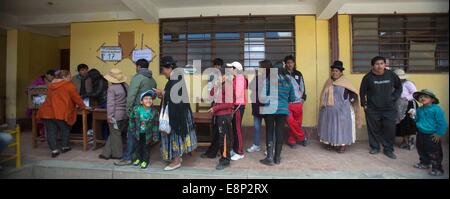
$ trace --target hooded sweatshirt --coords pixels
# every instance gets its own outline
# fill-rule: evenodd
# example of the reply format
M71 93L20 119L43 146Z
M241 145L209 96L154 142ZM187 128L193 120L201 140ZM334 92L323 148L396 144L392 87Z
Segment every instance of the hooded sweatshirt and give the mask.
M138 105L140 103L140 99L139 98L140 94L148 90L150 90L157 87L157 83L156 82L152 76L152 72L146 68L140 68L139 72L135 75L133 77L130 83L130 84L127 96L127 109L130 113L134 106Z
M75 86L72 82L65 80L58 79L53 82L49 84L48 89L47 96L45 101L39 109L37 113L37 119L52 119L61 120L65 121L68 125L72 126L76 121L77 113L76 106L77 104L81 110L85 108L83 101L77 91Z

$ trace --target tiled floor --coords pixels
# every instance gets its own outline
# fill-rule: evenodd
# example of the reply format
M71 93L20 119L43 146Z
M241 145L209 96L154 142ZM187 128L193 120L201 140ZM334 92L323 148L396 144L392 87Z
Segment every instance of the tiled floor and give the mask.
M302 178L307 177L344 178L350 173L368 173L374 178L390 178L386 174L401 174L402 178L430 178L425 170L418 170L412 167L418 160L417 150L412 151L396 148L395 152L397 156L396 160L389 159L381 153L377 155L370 155L368 152L368 143L364 141L356 143L348 148L346 152L341 154L323 149L318 141L312 140L310 145L306 147L300 146L296 149L292 149L284 145L282 153L282 160L280 165L270 167L259 163L259 160L264 158L264 151L253 153L246 153L244 159L237 161L233 161L231 167L226 169L229 172L237 172L245 171L246 173L265 174L282 177L294 177L296 173ZM52 159L46 143L39 143L38 148L34 149L31 146L31 136L29 132L22 133L22 150L24 165L31 164L40 160L65 160L90 163L109 163L112 165L114 160L104 160L98 159L101 149L93 150L91 149L85 152L81 151L81 143L72 144L73 150ZM183 157L183 168L189 168L214 172L218 159L204 159L200 158L200 154L206 150L206 147L200 147L190 156ZM166 163L160 160L159 149L159 145L157 144L151 148L151 164L150 166L152 170L162 170ZM448 144L444 144L444 159L443 164L445 171L445 177L448 178L449 162ZM244 133L245 148L249 147L252 143L252 129L248 128ZM261 143L265 143L263 135ZM293 176L289 176L291 172ZM395 176L392 178L399 178Z

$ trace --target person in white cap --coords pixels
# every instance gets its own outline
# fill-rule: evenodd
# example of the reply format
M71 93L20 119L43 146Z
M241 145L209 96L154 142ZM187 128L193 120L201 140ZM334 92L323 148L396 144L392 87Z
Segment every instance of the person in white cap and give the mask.
M393 71L399 78L401 82L402 86L402 93L400 98L396 102L397 113L396 126L396 136L404 137L399 147L403 149L407 149L412 150L415 145L414 136L417 130L416 131L415 123L412 118L408 117L408 111L411 109L416 109L418 106L417 102L414 100L413 93L417 91L415 84L411 81L407 79L407 75L403 69L397 69Z
M126 105L127 89L128 91L127 77L123 75L121 70L117 68L110 69L108 74L103 77L112 84L107 89L107 119L109 127L110 133L107 140L102 152L99 156L100 159L119 159L123 156L122 133L125 129L128 116L127 114Z
M232 121L234 141L233 145L233 149L231 152L231 160L238 160L244 158L243 142L242 133L242 118L244 114L246 102L246 95L247 81L243 73L243 67L239 62L235 61L234 62L226 64L228 68L233 68L233 93L234 113Z

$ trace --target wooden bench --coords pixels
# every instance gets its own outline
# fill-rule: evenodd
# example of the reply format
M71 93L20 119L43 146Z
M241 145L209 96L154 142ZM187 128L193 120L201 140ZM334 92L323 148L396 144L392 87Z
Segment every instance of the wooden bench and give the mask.
M200 103L196 103L195 106L195 112L193 113L194 121L195 125L196 123L196 129L198 144L198 146L209 146L212 140L213 134L213 127L212 114L208 112L205 112L212 106L209 104L207 104L202 101L204 100L197 100L201 102ZM205 133L200 133L201 131L199 130L201 126L206 126L209 131Z

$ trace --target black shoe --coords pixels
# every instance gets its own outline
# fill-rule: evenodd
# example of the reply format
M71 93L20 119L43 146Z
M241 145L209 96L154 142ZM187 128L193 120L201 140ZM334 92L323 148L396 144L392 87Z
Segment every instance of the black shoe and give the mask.
M221 162L223 163L219 162L216 167L216 170L222 170L230 166L230 165L229 161L228 163Z
M61 152L64 153L65 153L71 150L71 147L62 147Z
M267 151L267 155L265 159L260 160L260 163L271 166L275 165L274 164L274 159L273 161L274 155L274 147L273 142L268 142L270 143L266 144Z
M369 152L369 153L374 155L379 153L381 151L377 149L371 149Z
M99 157L99 159L109 160L110 158L106 156L105 156L102 154L101 154L97 157Z
M287 143L288 146L292 149L296 149L297 148L297 144L296 143L292 144L291 143Z
M420 169L427 169L431 168L431 165L427 164L429 165L426 164L418 163L412 166L415 168Z
M395 154L394 153L389 151L390 152L384 152L384 156L385 155L390 158L392 159L396 159L397 158Z
M266 157L265 159L261 160L260 159L260 163L270 166L273 166L274 164L274 163L273 159L270 159Z
M55 158L60 155L60 152L58 151L54 152L52 152L51 155L52 158Z
M323 148L330 151L333 150L334 147L330 144L323 144L323 146L322 144Z
M206 153L204 153L199 156L202 158L208 158L213 159L217 157L215 156L212 157Z
M274 163L278 165L281 163L281 158L274 158Z
M437 170L435 169L431 169L433 170L429 172L429 175L436 176L442 176L444 174L443 171Z

